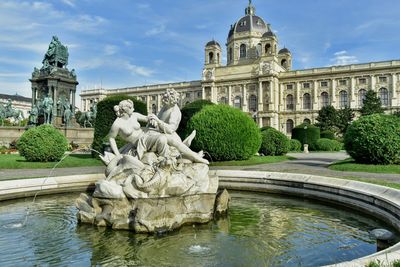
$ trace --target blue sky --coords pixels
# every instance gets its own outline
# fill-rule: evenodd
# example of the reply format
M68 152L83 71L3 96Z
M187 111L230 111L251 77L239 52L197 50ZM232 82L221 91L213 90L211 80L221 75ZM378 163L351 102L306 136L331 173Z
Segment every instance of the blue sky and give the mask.
M0 0L0 92L7 94L18 94L31 97L29 78L34 67L41 67L41 62L53 35L57 35L62 43L68 45L70 55L68 69L75 69L79 81L78 94L83 89L124 87L148 84L196 80L200 79L204 58L204 46L209 40L216 39L223 47L226 58L225 44L230 25L234 23L243 15L248 0L171 0L61 0L39 1ZM278 36L281 47L285 46L291 50L293 58L293 68L298 69L385 60L400 59L400 0L300 0L253 0L257 14L270 24Z

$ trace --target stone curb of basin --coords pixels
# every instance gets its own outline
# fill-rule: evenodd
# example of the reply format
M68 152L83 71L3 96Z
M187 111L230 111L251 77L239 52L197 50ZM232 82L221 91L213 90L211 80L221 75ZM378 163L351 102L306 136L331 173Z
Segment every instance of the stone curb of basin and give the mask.
M210 170L209 175L218 176L220 188L236 190L285 194L321 200L354 208L384 220L400 231L400 190L385 187L361 182L313 175L285 173L257 171L223 170ZM90 190L98 179L104 178L104 174L87 174L83 175L63 176L55 177L0 181L0 201L32 196L37 193L41 195L68 192ZM400 259L400 242L392 247L365 257L329 266L364 266L370 262L378 260L383 264L387 264L396 260Z

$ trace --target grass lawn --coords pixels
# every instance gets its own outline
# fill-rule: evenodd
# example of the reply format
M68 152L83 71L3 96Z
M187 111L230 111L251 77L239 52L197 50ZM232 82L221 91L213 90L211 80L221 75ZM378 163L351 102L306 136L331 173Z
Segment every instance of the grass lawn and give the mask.
M49 168L53 168L58 162L30 162L26 161L24 157L23 157L18 154L0 154L0 169L32 169ZM65 158L61 162L56 168L75 167L100 166L104 164L100 160L92 158L90 154L70 154Z
M288 156L284 155L282 156L252 156L250 159L241 161L228 161L214 162L210 162L210 166L242 166L255 165L259 164L274 163L293 159L295 158Z
M354 159L349 158L344 160L335 162L329 166L329 169L337 171L348 171L359 172L380 173L387 173L400 174L400 165L383 165L363 164L355 163Z

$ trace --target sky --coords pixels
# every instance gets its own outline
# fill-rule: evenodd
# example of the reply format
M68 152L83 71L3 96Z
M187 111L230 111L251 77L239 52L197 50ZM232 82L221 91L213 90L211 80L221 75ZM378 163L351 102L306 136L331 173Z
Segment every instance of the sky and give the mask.
M223 48L223 58L226 63L226 40L230 26L242 17L248 4L248 0L114 0L50 0L44 1L12 0L0 0L0 94L16 94L31 97L30 78L34 67L41 68L43 57L54 34L69 48L69 69L75 69L78 81L78 95L82 90L104 88L118 88L151 84L199 80L204 66L204 47L207 42L214 39L220 43ZM299 69L400 59L400 0L300 0L252 0L257 15L269 23L278 37L280 46L288 48L292 53L293 69ZM80 103L79 95L76 103Z

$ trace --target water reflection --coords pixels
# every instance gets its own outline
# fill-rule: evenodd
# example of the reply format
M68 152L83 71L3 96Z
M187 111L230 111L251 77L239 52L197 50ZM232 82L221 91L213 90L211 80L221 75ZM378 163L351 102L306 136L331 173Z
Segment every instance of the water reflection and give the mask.
M90 225L77 225L75 215L77 211L73 203L79 194L61 196L39 197L33 207L29 199L17 201L2 202L0 209L0 265L78 265L127 266L223 266L317 266L356 258L375 252L375 244L367 232L375 228L383 228L392 229L380 222L353 211L346 211L313 202L279 196L269 195L231 192L232 200L229 216L204 225L189 225L175 232L160 236L154 236L94 227ZM10 227L23 221L27 207L31 207L29 219L24 227Z

